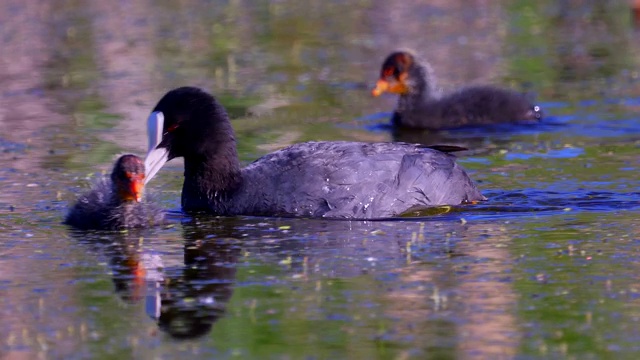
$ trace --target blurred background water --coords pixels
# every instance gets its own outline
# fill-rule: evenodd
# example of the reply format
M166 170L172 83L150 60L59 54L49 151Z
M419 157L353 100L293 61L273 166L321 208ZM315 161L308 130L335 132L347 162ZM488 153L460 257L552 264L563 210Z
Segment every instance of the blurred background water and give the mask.
M277 1L213 0L88 2L76 0L28 1L5 0L0 5L0 314L0 357L9 359L94 358L340 358L636 358L640 352L640 296L638 243L640 113L640 42L629 1L564 0L560 1L377 1ZM79 233L60 224L70 203L123 152L146 153L145 119L165 91L183 85L201 86L215 94L232 115L242 161L249 162L263 154L296 142L314 140L402 141L466 145L470 150L458 159L491 200L476 206L434 209L412 218L379 222L257 218L184 217L178 210L183 169L178 161L148 186L172 215L171 226L124 233ZM391 131L386 125L396 100L391 96L374 99L369 95L384 56L401 46L414 49L432 63L441 86L448 91L466 84L494 84L533 94L548 115L542 125L455 130L439 133Z

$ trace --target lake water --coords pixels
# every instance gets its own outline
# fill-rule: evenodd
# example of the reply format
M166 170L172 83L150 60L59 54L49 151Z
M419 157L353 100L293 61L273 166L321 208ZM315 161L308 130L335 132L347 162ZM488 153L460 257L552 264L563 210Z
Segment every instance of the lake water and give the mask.
M4 0L0 5L0 276L0 359L220 358L301 359L434 359L637 358L640 354L640 156L640 40L627 1L433 1L428 5L413 0L297 1L30 1ZM180 213L181 163L166 168L147 187L170 212L171 226L126 232L78 232L60 224L70 204L125 151L144 155L146 148L145 118L160 97L173 86L198 85L215 94L231 113L243 162L292 143L313 140L404 141L468 146L458 159L490 200L476 206L444 207L392 221L330 221L306 219L186 217ZM392 49L411 47L430 60L445 90L468 84L494 84L534 94L548 116L541 125L456 130L437 134L392 131L386 126L395 102L394 96L370 97L382 61Z

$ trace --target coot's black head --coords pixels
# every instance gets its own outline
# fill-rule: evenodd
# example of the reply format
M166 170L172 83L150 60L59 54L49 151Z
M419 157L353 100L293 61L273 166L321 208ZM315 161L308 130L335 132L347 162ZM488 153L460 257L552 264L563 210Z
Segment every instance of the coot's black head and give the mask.
M145 173L145 168L144 164L140 158L132 154L128 154L120 157L116 162L111 174L112 186L117 199L123 202L141 202L144 187Z
M378 96L386 92L401 95L407 94L412 90L410 81L412 76L412 71L416 63L416 60L414 55L408 51L395 51L386 58L382 65L379 78L375 87L372 92L373 96Z
M182 87L170 91L163 96L151 113L148 120L149 152L145 161L147 168L147 183L166 162L174 158L181 157L192 159L207 158L221 147L231 142L235 150L235 138L225 110L212 95L196 87Z

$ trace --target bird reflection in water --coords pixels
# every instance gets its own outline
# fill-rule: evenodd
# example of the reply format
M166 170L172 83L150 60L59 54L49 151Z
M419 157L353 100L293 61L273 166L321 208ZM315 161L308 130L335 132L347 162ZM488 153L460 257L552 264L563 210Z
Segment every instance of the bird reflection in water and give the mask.
M173 337L184 339L200 337L206 334L211 330L213 325L226 311L226 305L232 296L236 273L236 265L240 250L235 241L218 233L216 238L204 239L210 233L212 226L199 227L196 219L187 224L183 224L185 241L184 250L184 266L164 269L164 278L160 281L153 281L155 288L150 284L146 302L148 315L156 320L160 329Z
M88 244L91 249L109 258L109 264L116 293L125 303L134 304L145 299L146 311L149 316L156 321L160 330L175 338L182 339L196 338L205 335L211 330L214 323L225 313L226 305L232 296L236 273L236 264L241 249L224 229L229 227L210 222L203 228L196 219L190 219L182 225L184 232L183 258L179 260L171 259L170 255L166 256L151 252L143 246L143 231L133 231L95 238L93 233L79 232L71 233L82 243Z

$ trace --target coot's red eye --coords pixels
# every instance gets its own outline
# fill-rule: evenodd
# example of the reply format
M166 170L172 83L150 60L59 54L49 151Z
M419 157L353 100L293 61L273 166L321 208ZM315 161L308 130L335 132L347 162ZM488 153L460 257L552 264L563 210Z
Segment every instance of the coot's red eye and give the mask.
M167 130L167 132L172 132L176 130L179 126L179 124L174 124L170 126L169 126Z

